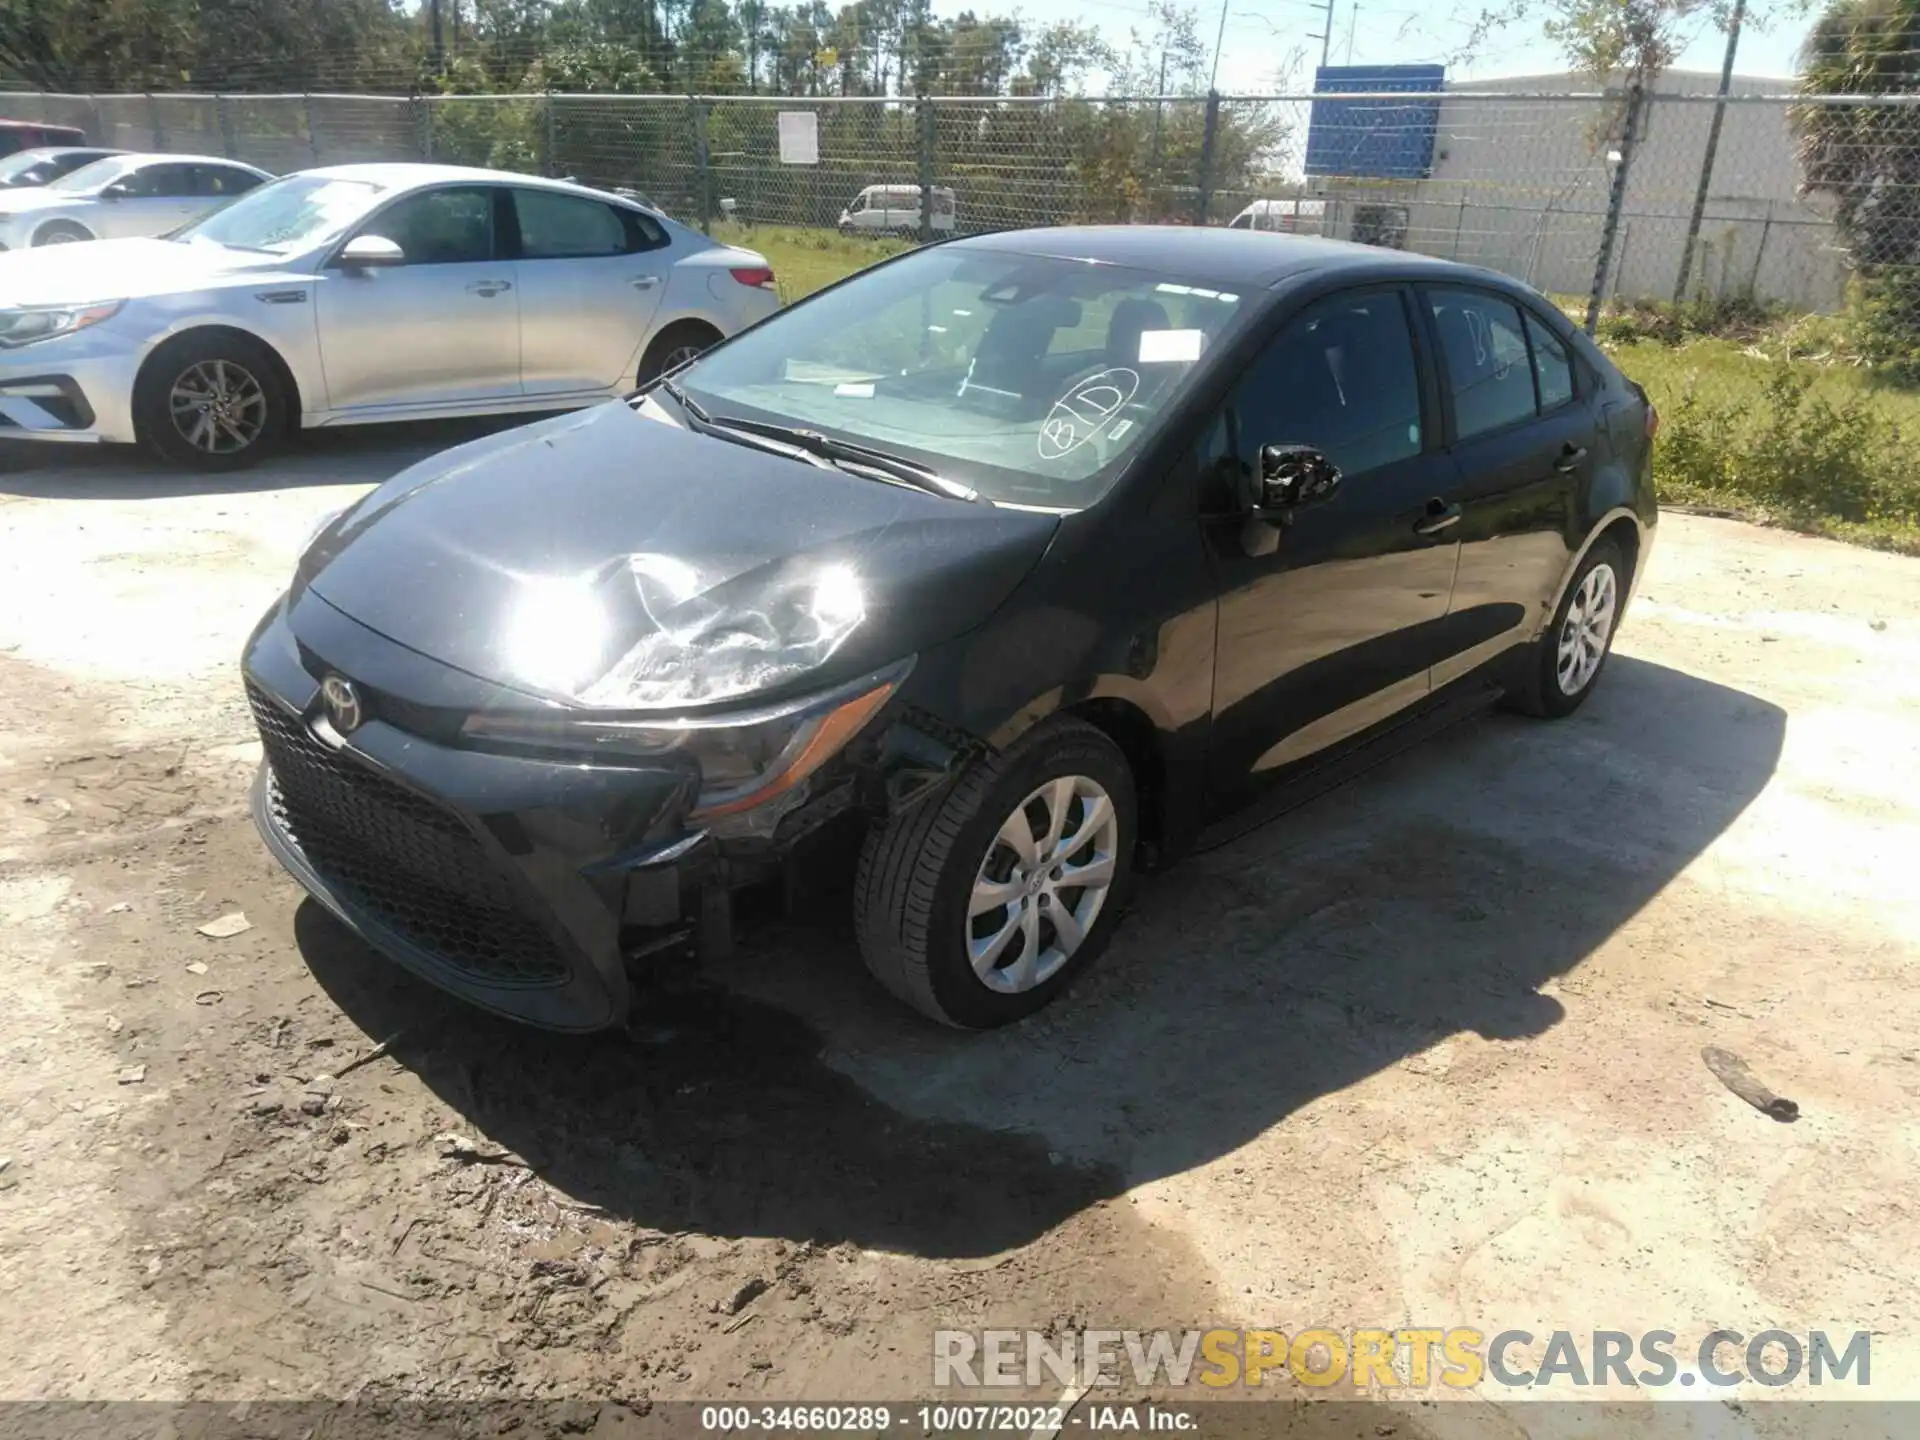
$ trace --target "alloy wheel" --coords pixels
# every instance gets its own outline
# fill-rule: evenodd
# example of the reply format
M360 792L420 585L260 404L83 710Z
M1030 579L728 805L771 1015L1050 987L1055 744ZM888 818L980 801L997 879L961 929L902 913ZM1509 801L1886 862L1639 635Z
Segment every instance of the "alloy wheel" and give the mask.
M662 373L671 373L695 359L708 347L704 345L690 343L677 346L666 354L662 366Z
M174 382L168 401L173 424L178 433L192 448L211 455L233 455L258 441L268 421L268 401L263 385L250 371L233 361L216 359L198 362L184 371Z
M1119 827L1114 801L1097 781L1078 774L1051 779L1033 791L1001 824L975 877L968 908L966 944L973 972L989 990L1018 995L1044 984L1066 965L1098 920L1115 882Z
M1556 679L1562 694L1570 697L1579 694L1595 677L1605 656L1617 613L1617 580L1612 566L1604 562L1594 566L1581 580L1563 622L1557 644Z

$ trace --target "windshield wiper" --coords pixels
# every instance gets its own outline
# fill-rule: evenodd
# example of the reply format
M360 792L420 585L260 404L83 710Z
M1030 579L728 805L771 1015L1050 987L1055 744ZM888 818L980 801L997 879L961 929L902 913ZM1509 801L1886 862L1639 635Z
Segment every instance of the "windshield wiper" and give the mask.
M979 492L932 469L884 450L836 438L813 430L727 416L718 416L707 419L713 425L778 441L835 464L868 469L927 492L971 503L982 500Z
M971 503L982 500L977 490L943 476L932 469L886 451L831 437L816 431L735 417L711 415L671 377L664 377L655 386L674 400L702 430L760 443L780 453L828 468L856 467L878 472L890 479L938 495Z

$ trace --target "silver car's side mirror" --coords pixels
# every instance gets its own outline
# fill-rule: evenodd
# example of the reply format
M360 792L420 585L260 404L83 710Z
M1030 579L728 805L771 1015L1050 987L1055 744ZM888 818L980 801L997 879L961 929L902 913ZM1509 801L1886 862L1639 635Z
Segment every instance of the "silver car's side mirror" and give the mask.
M405 265L406 258L402 248L392 240L382 236L368 234L355 237L340 252L338 263L343 269L365 269L386 268Z

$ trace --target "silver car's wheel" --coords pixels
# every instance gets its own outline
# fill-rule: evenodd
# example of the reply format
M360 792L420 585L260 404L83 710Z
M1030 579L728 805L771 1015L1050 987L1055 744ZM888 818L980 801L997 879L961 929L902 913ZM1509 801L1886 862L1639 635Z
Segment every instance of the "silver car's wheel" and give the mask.
M169 394L169 411L176 434L193 450L212 456L230 456L244 451L256 443L266 429L270 408L264 386L253 373L232 359L206 359L188 366L174 381Z
M682 344L666 352L662 369L663 373L673 371L697 358L707 347L702 345Z
M967 953L975 974L986 987L1003 994L1021 994L1047 982L1073 957L1105 907L1115 878L1120 829L1113 800L1099 782L1082 774L1052 778L1031 792L1000 826L974 879L967 921Z
M1555 674L1560 693L1571 698L1579 694L1593 681L1607 652L1617 614L1618 582L1613 566L1603 561L1588 570L1578 587L1564 617L1557 640Z

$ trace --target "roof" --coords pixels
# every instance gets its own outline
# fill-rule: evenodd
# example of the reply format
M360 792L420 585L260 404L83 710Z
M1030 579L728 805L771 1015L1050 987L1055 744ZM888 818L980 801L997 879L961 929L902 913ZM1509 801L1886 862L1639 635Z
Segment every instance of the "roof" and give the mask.
M1267 287L1304 272L1337 268L1374 269L1387 274L1427 268L1464 274L1471 268L1423 256L1326 238L1210 227L1162 226L1088 226L1001 232L950 242L961 247L1014 251L1143 269L1168 271L1238 286Z
M611 193L575 183L500 170L419 162L367 162L313 168L299 172L305 175L363 181L389 188L406 188L428 184L462 180L495 183L511 183L517 186L552 189L577 193L591 193L604 198Z
M229 157L198 154L183 154L168 152L138 152L116 151L106 158L121 158L138 164L128 167L133 168L166 163L203 163L234 167L265 174L269 173L247 162L236 160ZM91 147L70 147L75 148L95 148Z

